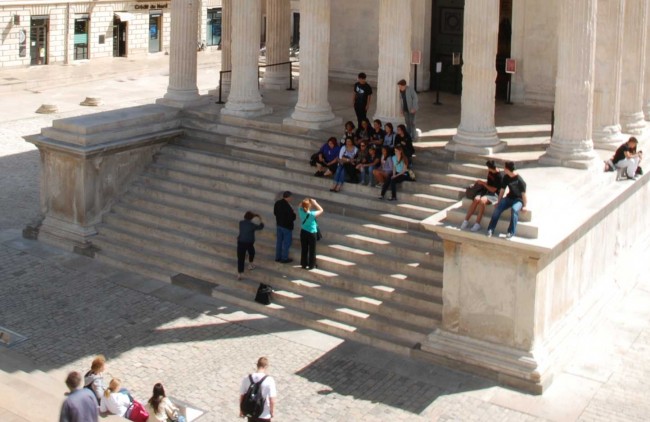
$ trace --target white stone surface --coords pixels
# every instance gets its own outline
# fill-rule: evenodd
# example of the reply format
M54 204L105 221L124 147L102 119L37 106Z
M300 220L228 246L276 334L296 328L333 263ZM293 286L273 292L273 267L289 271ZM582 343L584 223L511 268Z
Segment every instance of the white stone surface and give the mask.
M401 102L397 82L402 79L409 81L410 77L411 43L411 1L404 2L397 0L379 0L379 61L377 91L376 97L377 104L374 119L378 119L384 122L402 123L404 121L401 109Z
M648 29L648 12L650 7L647 0L626 0L625 7L625 16L623 62L624 63L622 84L621 121L623 132L635 135L640 135L645 127L643 109L643 90L646 54L646 41Z
M231 56L232 64L231 87L227 102L221 113L223 114L244 117L254 117L270 113L272 110L263 104L258 85L258 71L259 41L261 6L261 0L237 0L232 3L232 33Z
M266 65L285 62L289 61L290 32L290 9L289 0L266 0L267 31L266 42ZM266 67L263 80L264 87L268 89L284 89L288 88L289 82L289 65Z
M496 73L494 61L497 53L499 18L499 0L483 0L466 3L464 12L463 59L462 69L463 75L463 89L461 101L461 121L456 134L446 148L453 151L459 151L479 153L492 153L503 149L506 145L499 141L494 121L495 99L495 85Z
M593 92L595 67L597 0L577 0L572 2L561 2L559 12L558 71L556 81L555 112L555 127L550 146L539 161L547 164L576 166L587 168L593 165L597 156L593 150L592 131Z
M593 127L593 142L596 147L606 149L615 149L622 141L621 127L619 122L620 114L622 65L623 39L623 28L625 12L625 3L618 0L599 0L597 16L596 58L594 96Z
M231 52L232 34L232 0L223 0L222 7L222 22L221 45L222 58L221 71L232 70ZM231 73L224 73L222 76L222 89L229 90L231 81Z
M329 40L330 36L330 0L324 0L316 2L308 0L302 0L300 4L301 12L301 50L300 55L301 63L298 100L290 119L285 119L285 124L316 128L338 124L341 120L333 114L328 99Z

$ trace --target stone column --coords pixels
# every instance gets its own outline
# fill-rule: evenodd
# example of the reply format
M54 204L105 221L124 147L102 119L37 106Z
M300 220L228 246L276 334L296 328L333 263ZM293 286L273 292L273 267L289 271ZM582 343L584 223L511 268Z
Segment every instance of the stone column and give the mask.
M401 109L400 98L397 82L402 79L410 81L411 39L411 24L412 20L411 11L411 1L395 0L379 0L379 38L378 73L376 111L373 119L379 119L385 122L391 122L395 125L404 122Z
M621 95L621 123L623 127L623 132L635 135L641 135L645 126L643 110L643 90L646 50L648 0L626 0L625 9L625 18L623 60L624 66L623 71Z
M268 114L273 110L263 104L258 86L258 74L259 38L261 27L261 0L237 0L232 2L232 63L231 88L226 105L221 111L222 114L243 117L253 117Z
M197 66L198 14L201 0L176 0L171 3L171 14L169 72L169 83L167 91L163 98L156 102L163 104L183 108L201 103L197 85Z
M289 0L267 0L267 22L266 63L269 64L285 62L289 61L290 33L290 7ZM266 67L263 81L264 87L270 89L283 89L288 88L289 82L289 65Z
M231 70L232 66L231 57L232 11L232 0L222 0L222 21L221 44L221 71ZM221 82L223 90L227 92L230 88L231 78L231 73L223 73Z
M499 12L500 0L475 0L466 2L464 12L463 57L462 71L463 75L461 105L461 121L456 134L446 148L453 151L481 154L489 154L502 150L506 145L498 139L494 120L496 80L497 73L495 65L498 44Z
M622 141L621 127L619 123L621 98L620 93L622 73L622 55L623 29L625 6L625 0L598 0L596 49L593 126L593 140L595 147L603 149L615 149Z
M646 37L646 63L645 67L644 100L644 112L646 121L650 121L650 30L648 30ZM650 20L650 9L647 16L647 20Z
M556 79L555 102L555 127L550 146L540 160L543 164L582 168L588 168L594 165L597 156L593 149L592 132L593 88L594 82L597 0L575 0L559 2L558 44L558 67Z
M330 0L301 0L300 5L301 20L300 27L300 73L298 101L292 116L284 120L284 124L313 128L322 128L341 124L341 118L337 118L332 112L328 99L328 80L330 33Z

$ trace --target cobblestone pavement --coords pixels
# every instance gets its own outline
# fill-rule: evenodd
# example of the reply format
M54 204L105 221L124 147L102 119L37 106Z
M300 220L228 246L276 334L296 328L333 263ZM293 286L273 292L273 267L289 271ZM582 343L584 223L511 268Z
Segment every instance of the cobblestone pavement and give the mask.
M20 138L49 124L53 116L34 116L32 104L23 101L12 116L0 115L0 250L0 324L29 338L13 348L33 360L44 371L86 370L93 355L103 353L109 358L108 373L121 378L137 397L145 400L154 382L163 381L170 395L206 411L201 421L237 421L237 389L242 376L251 371L258 356L268 355L279 392L276 421L546 421L645 421L650 413L650 352L650 280L647 276L649 263L634 276L640 278L636 288L613 308L607 317L543 396L532 396L496 386L491 381L437 366L430 365L339 339L272 318L249 313L222 302L169 285L107 267L89 259L20 238L20 228L38 213L38 183L39 157L35 148ZM146 102L158 97L166 82L163 74L150 77L148 88L129 95L127 81L121 98L110 99L99 109L87 109L72 105L86 88L81 84L59 95L64 109L55 118ZM8 94L0 94L0 104L8 104Z

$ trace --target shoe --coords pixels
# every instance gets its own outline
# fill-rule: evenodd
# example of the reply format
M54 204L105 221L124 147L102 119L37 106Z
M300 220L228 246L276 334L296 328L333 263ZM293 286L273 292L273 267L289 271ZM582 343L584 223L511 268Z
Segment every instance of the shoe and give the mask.
M381 189L383 186L383 184L379 183L375 185L377 188Z
M318 171L314 173L315 178L316 177L320 177L320 178L324 177L324 172L320 171Z
M302 269L307 269L307 267L305 266L301 266Z
M332 192L337 192L334 188L330 188L329 191Z
M377 198L380 200L384 200L384 196L383 195Z
M472 232L476 232L480 230L481 229L481 225L479 223L475 223L471 228L470 231Z
M636 180L639 178L635 175L636 176L631 176L627 175L626 178L629 180Z
M469 224L467 220L465 220L461 223L460 228L462 230L463 230L467 228L468 224Z
M242 279L242 275L243 274L239 273L237 275L237 280L241 280Z
M396 197L392 197L387 200L391 201L397 201L397 198Z
M506 239L508 239L508 240L512 238L514 236L513 233L509 233L509 231L506 235Z
M489 230L488 228L486 235L488 238L493 236L493 230Z
M249 270L254 270L256 267L252 262L249 266Z
M284 260L283 260L278 261L284 264L290 263L294 261L293 260L292 258L288 258Z
M275 262L281 262L282 260L278 258L277 259L276 257Z

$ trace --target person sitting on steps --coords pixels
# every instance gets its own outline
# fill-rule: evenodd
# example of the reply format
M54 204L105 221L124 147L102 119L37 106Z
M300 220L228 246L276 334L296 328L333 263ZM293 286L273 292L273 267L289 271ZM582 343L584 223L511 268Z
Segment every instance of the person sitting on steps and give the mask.
M328 177L333 175L337 168L339 152L340 152L340 147L336 138L331 136L326 143L322 146L317 155L315 164L318 169L314 175L317 177Z
M516 173L516 168L514 162L508 160L505 164L505 173L500 190L496 208L491 218L487 231L487 237L492 237L500 216L506 209L511 208L511 215L510 222L505 239L511 239L516 233L516 227L518 222L519 210L525 211L527 202L526 189L526 184L522 177ZM507 188L508 194L504 197Z
M465 229L469 226L469 220L474 213L478 208L478 213L475 224L469 229L473 232L478 232L481 228L481 221L487 204L493 204L497 203L499 190L501 186L503 175L497 168L494 160L489 160L485 163L488 168L487 181L477 180L476 183L482 186L485 190L482 195L477 195L473 200L469 208L465 218L460 227L461 231Z
M642 158L642 151L637 152L638 142L637 138L631 137L617 149L612 159L606 162L606 171L613 171L614 169L618 169L630 180L636 180L637 176L637 169Z
M387 182L383 184L381 195L378 199L383 200L386 192L390 186L392 196L387 200L392 201L397 201L396 189L396 185L406 180L411 180L408 171L408 160L405 155L402 146L397 146L395 149L395 155L391 156L393 170L390 178Z

